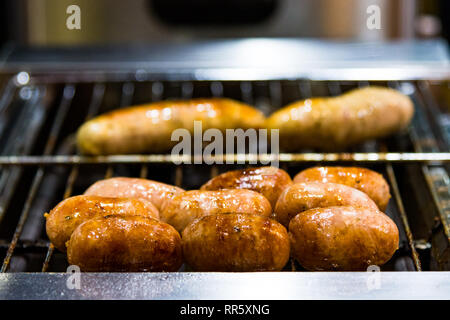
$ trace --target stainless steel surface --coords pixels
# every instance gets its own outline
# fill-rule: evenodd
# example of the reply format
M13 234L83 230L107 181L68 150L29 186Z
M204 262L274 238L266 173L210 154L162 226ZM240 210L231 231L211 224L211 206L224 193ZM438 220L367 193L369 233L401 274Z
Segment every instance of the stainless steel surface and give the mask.
M42 71L56 71L63 72L64 77L84 71L84 77L89 79L89 72L99 81L106 81L109 77L104 73L110 70L118 71L112 76L116 78L125 73L135 73L135 80L251 80L290 79L335 80L400 80L423 79L450 79L449 51L446 42L437 40L421 41L351 43L310 40L255 38L250 39L197 42L186 44L166 44L162 43L144 47L130 46L125 49L121 47L78 49L13 48L3 65L3 70L18 71L26 70L35 72Z
M257 163L273 161L292 163L301 162L306 163L331 162L388 163L429 163L433 164L450 162L450 152L423 153L393 152L376 152L364 153L357 152L353 153L293 153L267 154L251 154L241 155L231 154L212 156L206 156L202 159L206 162L213 162L220 161L224 163L229 162L240 164ZM67 165L118 164L137 164L146 163L150 164L183 162L187 164L193 163L193 158L190 156L181 156L166 154L157 154L143 155L121 155L99 156L64 155L42 156L0 156L0 165L7 166Z
M80 289L68 289L67 282L72 274L37 273L33 274L21 273L0 274L0 299L37 299L41 300L88 299L205 299L212 300L227 299L238 300L242 299L253 300L264 299L283 300L298 299L302 300L317 299L394 299L398 300L411 299L450 299L450 272L423 272L419 273L407 272L323 272L241 273L187 273L80 273Z

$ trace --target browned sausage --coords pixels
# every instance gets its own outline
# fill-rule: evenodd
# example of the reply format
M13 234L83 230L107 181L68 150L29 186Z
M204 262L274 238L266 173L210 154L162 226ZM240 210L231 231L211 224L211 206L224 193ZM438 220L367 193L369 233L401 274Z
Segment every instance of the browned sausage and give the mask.
M398 248L399 236L397 226L388 216L376 210L365 208L356 208L349 206L318 208L309 210L295 216L289 224L289 232L291 243L291 253L303 267L309 270L365 271L371 265L381 266L389 260Z
M180 235L169 225L148 217L120 215L110 215L91 219L78 226L73 233L67 246L67 255L69 264L79 266L82 271L101 272L123 271L128 272L157 271L176 271L182 266L182 248Z
M184 190L175 186L170 185L151 180L139 178L117 177L98 181L92 185L85 191L84 195L93 195L107 197L121 197L145 199L153 203L159 211L162 209L164 203L171 200L177 194L184 192Z
M170 224L180 232L189 224L196 219L208 215L223 213L235 213L254 214L267 217L271 215L272 209L267 199L262 195L254 191L242 189L225 189L215 191L193 190L182 193L173 198L171 202L167 204L160 214L161 220Z
M388 136L407 127L412 118L414 110L413 104L409 97L395 90L381 87L369 87L353 90L337 97L315 98L295 102L273 113L267 120L267 129L279 129L280 148L289 151L298 151L304 148L315 148L326 151L335 150L341 150L349 146L368 140Z
M367 194L377 205L381 211L385 211L391 196L389 190L389 185L380 173L364 168L356 167L314 167L302 171L295 176L294 183L317 181L326 183L327 182L342 184L355 188Z
M119 198L107 198L95 196L75 196L66 199L59 203L55 208L51 210L49 214L45 214L46 218L46 231L49 238L56 248L64 252L66 251L66 243L77 226L89 219L100 216L121 214L128 215L139 215L159 219L159 212L149 201L137 199Z
M286 230L283 226L272 219L254 215L236 214L221 214L206 216L190 224L182 233L183 245L183 250L186 262L195 270L200 271L274 271L281 270L286 264L289 258L289 238Z
M249 189L260 193L266 197L274 208L277 200L282 191L288 186L292 184L292 181L290 177L284 170L274 167L262 167L258 168L251 168L231 171L221 174L205 183L200 190L238 189Z
M299 213L313 208L335 206L342 206L349 205L359 207L366 207L378 210L376 204L364 193L358 190L341 184L313 182L302 183L294 184L286 189L281 195L274 210L274 215L275 219L287 227L291 219Z
M168 151L179 142L171 141L173 131L180 128L187 129L193 136L194 130L194 121L201 121L203 130L214 128L221 130L240 128L244 129L253 128L259 128L264 126L265 118L262 112L246 104L226 98L205 98L188 100L172 101L164 101L116 110L99 116L83 124L77 132L77 141L78 147L82 153L97 155L137 153L159 153Z

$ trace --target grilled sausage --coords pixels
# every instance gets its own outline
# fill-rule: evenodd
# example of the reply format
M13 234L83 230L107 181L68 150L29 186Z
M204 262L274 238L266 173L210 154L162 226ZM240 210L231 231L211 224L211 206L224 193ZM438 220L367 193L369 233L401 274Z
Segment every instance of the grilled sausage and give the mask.
M225 190L211 191L193 190L182 193L173 198L163 209L160 214L161 220L175 227L176 230L180 232L189 224L196 219L208 215L223 213L233 213L254 214L266 217L271 216L272 209L268 200L262 195L256 192L250 190L232 189L223 189Z
M246 104L226 98L211 98L209 99L196 99L181 101L164 101L116 110L99 116L83 124L79 129L77 135L78 148L82 153L96 155L139 153L157 153L169 151L177 142L171 140L172 133L175 129L184 128L193 134L195 120L202 121L202 129L216 128L220 130L239 128L245 129L250 128L261 128L264 124L265 118L262 112Z
M299 213L314 208L336 206L346 206L365 207L378 210L377 205L364 193L358 190L341 184L313 182L295 184L285 189L278 200L274 212L274 218L287 227L291 219Z
M365 271L371 265L381 266L389 260L398 248L399 235L397 226L388 216L376 210L368 208L357 208L349 206L318 208L309 210L295 216L289 224L289 234L291 242L291 254L305 269L313 270Z
M77 226L86 221L94 217L119 214L130 215L139 215L159 219L159 212L149 201L136 199L120 198L108 198L93 196L75 196L66 199L59 203L55 208L51 210L49 214L45 214L46 220L46 231L50 240L57 249L64 252L66 251L66 243Z
M317 181L326 183L327 182L342 184L355 188L367 194L377 205L381 211L385 211L391 196L389 190L389 185L380 173L364 168L354 167L314 167L302 171L295 176L294 183Z
M188 226L182 233L184 257L189 266L198 271L233 271L237 272L252 271L274 271L281 270L286 264L289 258L290 245L287 231L282 225L271 219L255 215L234 214L206 216L197 220Z
M84 195L93 195L107 197L121 197L145 199L153 203L159 211L162 209L164 203L171 200L177 194L184 192L184 190L178 187L154 181L140 178L116 177L98 181L92 185L85 191Z
M259 168L251 168L226 172L210 180L201 187L201 190L237 189L249 189L260 193L266 197L274 208L277 200L282 191L288 186L292 184L292 181L290 177L284 170L273 167L261 167Z
M408 97L393 89L378 87L367 87L360 89L356 89L337 97L327 98L313 98L295 102L273 113L267 120L267 129L279 129L280 148L289 151L297 151L303 148L314 148L326 151L341 150L349 146L368 140L387 136L405 128L411 121L414 110L413 104Z
M111 215L91 219L78 226L71 236L67 246L67 255L69 264L79 266L82 271L103 272L123 271L130 272L157 271L177 271L183 263L181 238L174 228L169 225L148 217L120 215Z

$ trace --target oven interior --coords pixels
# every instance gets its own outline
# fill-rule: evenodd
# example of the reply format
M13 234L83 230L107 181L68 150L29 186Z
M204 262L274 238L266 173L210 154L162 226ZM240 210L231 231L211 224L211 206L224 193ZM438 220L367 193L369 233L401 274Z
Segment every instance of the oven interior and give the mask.
M415 116L409 129L390 138L367 142L338 154L319 153L314 150L302 150L302 154L280 154L280 167L288 171L291 176L305 168L317 165L351 165L367 167L382 173L390 185L392 196L387 212L400 229L400 247L390 261L382 267L382 271L450 271L450 182L448 174L450 137L449 81L315 81L303 79L242 81L164 80L147 79L134 73L118 76L112 72L103 77L100 81L95 77L79 77L62 74L19 72L0 77L0 253L2 257L1 273L65 273L68 266L65 255L52 247L46 235L44 214L66 197L83 193L88 186L99 179L115 176L143 177L180 186L186 189L196 189L213 176L229 170L246 167L250 163L207 165L175 165L167 158L154 156L124 157L105 156L94 159L77 155L74 143L74 134L83 121L101 113L120 107L165 99L222 96L240 100L255 106L267 114L293 101L314 96L334 96L353 88L376 84L395 88L410 96L415 104ZM290 261L283 271L304 271L297 263ZM181 272L190 271L187 266L182 266Z

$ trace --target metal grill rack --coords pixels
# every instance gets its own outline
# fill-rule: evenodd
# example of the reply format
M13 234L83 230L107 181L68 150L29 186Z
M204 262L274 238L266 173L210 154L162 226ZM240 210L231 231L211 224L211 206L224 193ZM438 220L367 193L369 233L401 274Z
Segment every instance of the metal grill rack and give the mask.
M65 272L68 265L63 254L54 249L47 239L43 214L63 199L82 192L95 180L120 175L145 177L190 189L197 188L210 178L222 172L243 167L249 164L217 165L173 165L171 155L130 155L89 157L77 155L74 144L74 133L82 122L98 114L119 107L164 99L218 96L224 96L244 101L257 107L267 114L294 100L316 96L334 96L353 88L373 84L386 85L400 90L412 98L416 109L414 120L408 131L391 138L368 142L340 153L319 153L309 149L297 154L282 153L278 157L281 167L293 175L304 168L325 163L331 165L341 164L366 166L383 173L390 185L393 198L386 213L393 218L400 230L400 249L381 270L395 271L450 270L450 181L448 175L450 156L448 127L437 120L448 116L433 92L437 90L448 90L449 82L409 81L372 82L362 81L318 81L296 80L244 81L156 81L137 74L108 74L101 77L83 74L79 77L60 74L36 74L31 76L22 72L5 79L0 98L0 177L0 252L4 258L1 269L3 277L18 288L28 283L36 286L42 279L62 281L64 275L53 272ZM143 280L143 275L122 274L115 276L116 281L159 281L167 276L163 274L152 275ZM164 287L164 292L177 286L181 273L175 273ZM138 293L146 297L164 297L157 289ZM293 263L284 271L303 271ZM271 155L249 155L248 161L254 156L260 160ZM102 293L111 297L119 293L106 290ZM98 288L99 278L92 281L92 288ZM227 275L217 274L217 281L222 281ZM243 276L235 273L230 279ZM235 160L237 155L226 155ZM19 289L16 294L26 294ZM15 279L13 273L19 273Z

